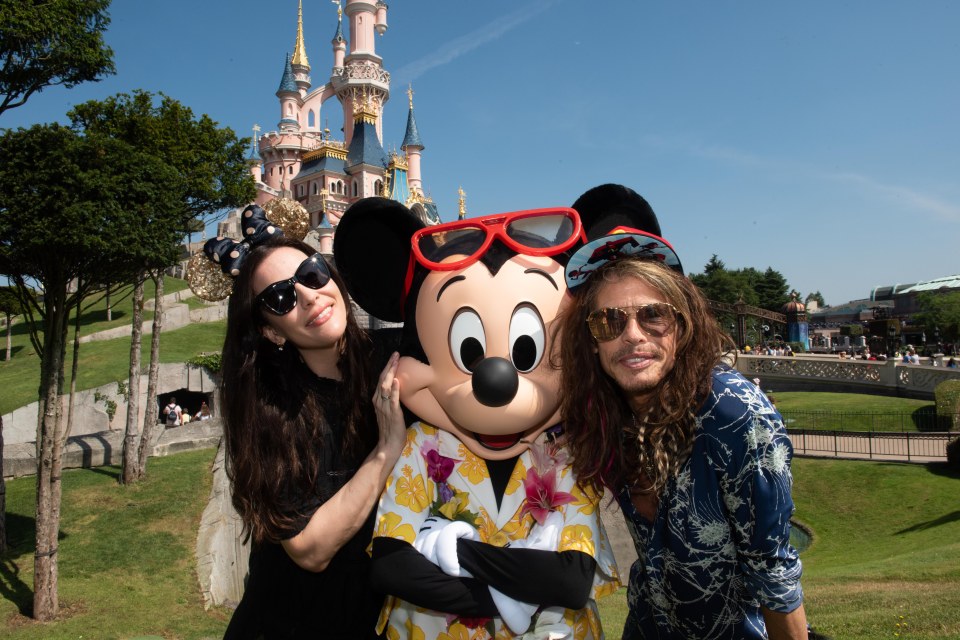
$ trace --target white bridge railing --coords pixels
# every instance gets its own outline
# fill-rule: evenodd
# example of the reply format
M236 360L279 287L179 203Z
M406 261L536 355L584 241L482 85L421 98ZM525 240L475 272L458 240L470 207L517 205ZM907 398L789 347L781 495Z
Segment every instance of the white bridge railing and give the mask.
M960 369L935 366L903 364L894 360L874 361L840 359L835 356L801 355L791 356L757 356L740 354L737 359L736 369L749 379L761 378L763 387L776 382L803 382L809 384L822 384L826 391L832 386L841 386L846 390L855 390L868 393L933 399L936 386L946 379L960 379Z

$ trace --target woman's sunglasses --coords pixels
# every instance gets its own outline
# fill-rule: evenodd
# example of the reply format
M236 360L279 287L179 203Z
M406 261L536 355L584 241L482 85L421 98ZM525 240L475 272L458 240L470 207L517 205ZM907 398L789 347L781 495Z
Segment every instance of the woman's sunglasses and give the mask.
M405 280L404 299L412 285L415 261L431 271L447 271L465 268L478 260L489 248L496 238L510 249L520 254L534 256L553 256L569 249L579 241L587 242L579 216L573 209L565 208L531 210L460 220L449 223L426 227L415 232L411 239L412 250ZM454 260L447 260L453 256L460 256Z
M678 316L678 311L674 306L668 303L653 303L638 306L619 308L618 307L602 308L589 314L587 318L587 324L594 339L600 342L610 341L621 335L626 328L631 317L635 317L638 324L645 333L654 337L662 337L671 331L675 324Z
M293 310L297 302L295 284L299 283L308 288L316 290L326 285L331 279L330 271L321 253L315 253L300 264L292 278L273 283L264 289L255 299L269 312L281 316L286 314Z

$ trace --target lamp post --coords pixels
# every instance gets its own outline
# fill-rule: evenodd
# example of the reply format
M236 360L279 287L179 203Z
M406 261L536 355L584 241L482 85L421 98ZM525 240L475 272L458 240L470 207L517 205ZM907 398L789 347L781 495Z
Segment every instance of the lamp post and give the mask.
M888 355L892 358L894 355L894 351L893 347L896 335L896 328L892 325L888 325Z

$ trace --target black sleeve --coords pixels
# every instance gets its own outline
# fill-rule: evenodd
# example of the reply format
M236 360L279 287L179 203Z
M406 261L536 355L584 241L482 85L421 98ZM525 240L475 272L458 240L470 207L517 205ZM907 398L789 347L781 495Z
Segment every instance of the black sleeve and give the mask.
M458 555L461 566L482 582L519 601L546 606L559 606L571 609L580 609L586 606L589 599L596 567L596 560L588 554L578 551L557 552L528 549L503 548L462 538L458 542Z
M373 560L371 574L373 588L381 593L396 596L415 605L446 613L469 617L493 617L499 615L486 585L479 580L468 578L457 578L446 575L440 568L429 561L406 541L382 537L374 537L372 545Z

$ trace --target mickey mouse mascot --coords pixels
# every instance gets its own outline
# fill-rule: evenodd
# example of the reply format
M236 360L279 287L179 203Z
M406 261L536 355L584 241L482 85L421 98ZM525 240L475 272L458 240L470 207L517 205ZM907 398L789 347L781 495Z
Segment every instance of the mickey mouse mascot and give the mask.
M382 320L403 323L399 374L401 401L419 419L408 430L407 444L382 495L372 545L374 582L388 597L377 629L391 639L488 638L603 638L595 600L621 586L612 551L600 518L598 493L578 487L563 447L559 411L559 378L551 325L564 306L566 252L584 242L579 216L571 208L513 212L427 227L402 204L383 198L367 198L353 205L342 218L335 237L335 260L353 299L367 312Z

